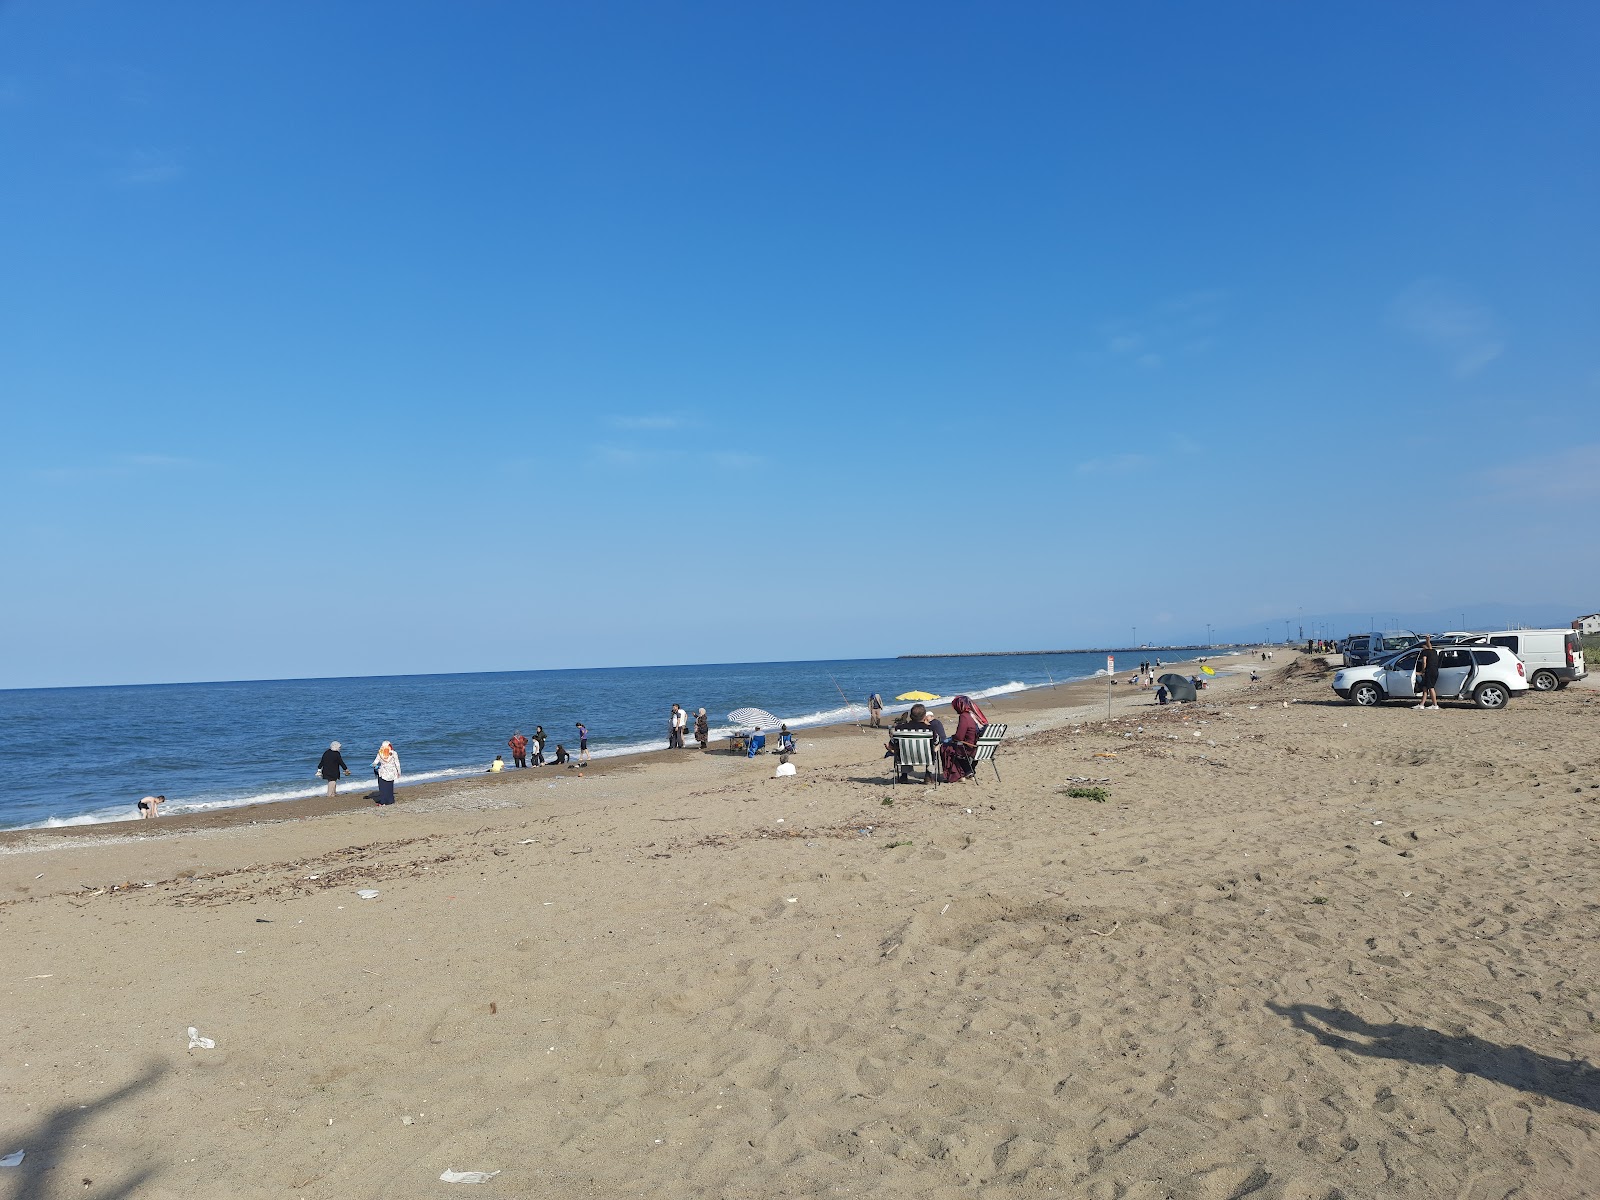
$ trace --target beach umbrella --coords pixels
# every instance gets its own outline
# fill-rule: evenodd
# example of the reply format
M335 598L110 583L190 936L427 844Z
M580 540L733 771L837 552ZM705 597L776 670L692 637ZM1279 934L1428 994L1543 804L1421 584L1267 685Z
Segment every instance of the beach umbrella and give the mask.
M777 717L762 709L751 707L744 707L735 710L728 714L728 719L736 725L760 728L777 726L781 723Z
M1197 693L1191 680L1178 674L1170 673L1159 676L1158 683L1166 688L1170 697L1177 701L1197 701Z
M896 701L905 701L926 702L940 700L940 696L923 691L912 691L895 696Z

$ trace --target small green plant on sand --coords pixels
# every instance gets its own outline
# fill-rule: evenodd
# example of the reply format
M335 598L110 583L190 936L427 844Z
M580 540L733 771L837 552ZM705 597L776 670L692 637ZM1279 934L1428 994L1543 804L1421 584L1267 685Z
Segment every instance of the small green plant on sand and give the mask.
M1328 897L1319 895L1312 897L1309 902L1314 905L1326 905L1329 901Z
M1091 787L1081 786L1075 786L1067 789L1065 794L1069 797L1087 799L1099 803L1105 803L1109 797L1109 792L1106 788L1095 786Z
M881 801L881 806L892 806L894 803L894 798L891 796L884 796Z
M884 849L891 849L903 847L908 847L913 845L912 840L902 840L885 844Z

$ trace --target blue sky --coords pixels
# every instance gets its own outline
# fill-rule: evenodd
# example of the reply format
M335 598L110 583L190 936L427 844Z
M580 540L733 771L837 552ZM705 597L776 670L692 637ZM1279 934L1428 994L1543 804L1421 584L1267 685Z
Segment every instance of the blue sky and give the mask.
M1436 612L1487 604L1541 620L1600 609L1594 518L1600 487L1600 93L1592 61L1600 10L1581 5L535 4L119 4L18 0L0 6L0 562L0 687L886 654L1192 638L1307 613Z

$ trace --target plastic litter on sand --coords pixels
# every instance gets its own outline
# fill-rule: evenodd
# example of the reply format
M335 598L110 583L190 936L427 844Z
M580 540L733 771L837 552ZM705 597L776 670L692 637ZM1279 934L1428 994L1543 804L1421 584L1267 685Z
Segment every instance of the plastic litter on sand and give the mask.
M497 1170L489 1172L477 1171L463 1171L459 1172L452 1169L446 1169L440 1176L440 1181L450 1183L457 1183L480 1184L485 1183L501 1172Z
M358 889L356 893L362 900L376 898L379 894L378 889Z
M189 1040L188 1049L213 1049L216 1045L215 1040L207 1037L202 1037L199 1033L197 1027L189 1027L187 1031Z
M0 1157L0 1167L15 1167L20 1166L26 1154L26 1150L20 1150Z

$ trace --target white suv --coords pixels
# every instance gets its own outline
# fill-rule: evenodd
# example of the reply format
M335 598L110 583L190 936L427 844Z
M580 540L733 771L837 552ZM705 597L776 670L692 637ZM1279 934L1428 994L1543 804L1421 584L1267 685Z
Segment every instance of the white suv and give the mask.
M1434 647L1439 656L1438 698L1470 700L1482 709L1503 709L1512 695L1528 691L1523 663L1507 648L1489 645L1443 645ZM1373 663L1338 670L1331 685L1340 697L1361 706L1376 706L1390 700L1417 701L1420 697L1414 683L1418 651L1414 649Z

